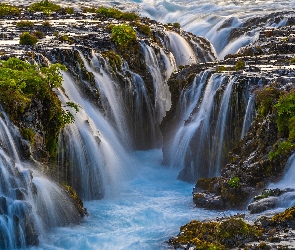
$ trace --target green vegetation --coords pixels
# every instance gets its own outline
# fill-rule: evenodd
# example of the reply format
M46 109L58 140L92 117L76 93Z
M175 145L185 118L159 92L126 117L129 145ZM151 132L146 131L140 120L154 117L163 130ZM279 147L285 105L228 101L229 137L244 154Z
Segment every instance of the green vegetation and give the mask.
M35 31L31 34L34 36L38 38L39 39L41 39L45 37L45 33L41 31Z
M283 142L278 142L273 146L277 149L274 151L270 151L268 155L270 160L274 160L279 158L281 156L287 155L287 154L295 149L295 144L294 144L289 141L281 141Z
M211 249L222 250L227 249L231 247L237 246L243 240L248 241L256 239L262 232L254 226L249 225L239 218L230 218L219 222L202 222L194 220L180 228L180 233L177 237L170 239L169 242L176 246L180 244L189 244L189 243L195 247L194 249L211 250Z
M72 40L69 36L65 35L63 35L59 37L59 40L63 42L67 42L71 44L74 42L73 39Z
M43 23L42 21L42 26L45 27L51 27L51 25L49 21L44 21Z
M48 0L42 0L42 1L35 3L32 4L28 9L28 11L37 12L39 11L44 13L48 15L52 12L60 11L61 10L61 6L53 3Z
M102 16L103 17L112 18L120 20L131 21L135 21L139 19L139 17L136 13L128 12L123 12L115 8L112 8L100 7L97 9L93 7L85 7L84 9L83 7L83 12L95 13Z
M262 116L266 116L269 113L274 111L274 105L279 97L280 95L280 91L273 87L269 86L261 90L257 91L255 101L258 108L258 114Z
M108 60L110 64L114 71L115 71L121 67L122 61L121 57L112 50L104 52L103 51L102 55L107 58L108 58Z
M65 7L64 9L65 13L70 14L74 14L74 8L70 7Z
M149 26L149 25L138 24L137 27L137 28L139 32L148 36L151 37L151 30Z
M29 128L24 128L20 130L21 133L24 138L25 139L31 142L32 144L34 141L34 137L35 133L33 129Z
M111 40L117 44L123 47L125 47L135 42L137 37L136 34L136 33L130 25L126 24L121 24L123 25L117 25L112 28Z
M32 104L32 100L38 100L42 103L44 115L46 114L42 119L43 129L45 133L45 141L46 149L52 157L56 157L57 147L57 140L60 129L64 127L66 124L75 121L73 116L69 111L64 111L61 107L61 103L56 93L51 88L61 87L62 77L59 70L66 70L65 66L58 64L53 64L49 67L41 67L37 65L32 65L16 58L11 58L6 61L0 61L0 101L14 123L18 124L20 116L24 114L27 109L29 109ZM30 140L32 139L32 132L19 123L20 129L25 137Z
M278 102L274 107L276 108L277 112L277 117L276 121L277 123L278 129L282 137L289 138L289 140L294 140L295 138L295 91L293 91L289 93L284 93L280 98Z
M228 184L230 188L234 188L239 187L240 183L240 181L239 177L235 177L231 178L228 182Z
M19 43L22 45L36 45L37 41L38 43L38 38L34 35L33 35L28 32L24 32L20 35L20 39Z
M217 73L220 73L228 70L228 68L222 65L220 66L218 66L216 70Z
M173 27L177 29L180 29L181 27L181 25L179 23L175 22L174 24L173 22Z
M4 3L0 3L0 17L2 17L8 15L16 15L20 14L20 9L18 7Z
M237 61L236 65L235 66L235 70L237 71L243 69L245 66L245 62L243 61Z
M34 22L28 21L20 21L15 25L19 28L30 28L34 27Z
M78 105L72 102L66 102L66 105L75 109L76 113L77 111L78 113L79 109Z
M295 57L293 57L290 61L290 63L295 63Z
M101 7L96 10L95 9L95 13L105 16L105 17L119 19L127 21L134 21L139 19L139 16L135 13L127 12L123 12L117 9L113 8L112 8Z

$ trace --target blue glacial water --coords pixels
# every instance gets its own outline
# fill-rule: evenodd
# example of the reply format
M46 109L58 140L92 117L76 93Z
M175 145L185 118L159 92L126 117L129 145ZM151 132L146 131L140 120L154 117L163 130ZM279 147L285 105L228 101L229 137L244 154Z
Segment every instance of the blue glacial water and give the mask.
M169 247L165 242L172 236L177 235L180 226L188 222L193 219L203 219L226 215L215 211L209 211L194 208L191 192L194 185L177 180L176 179L178 172L161 165L162 157L161 150L150 150L152 151L137 152L133 155L134 159L138 164L138 169L131 180L127 181L119 194L101 200L85 202L89 215L84 222L77 226L64 228L57 228L44 235L44 239L39 247L30 248L31 250L42 249L62 249L91 250L95 249L104 250L135 250L140 249L151 250L168 249ZM231 210L227 215L235 213Z

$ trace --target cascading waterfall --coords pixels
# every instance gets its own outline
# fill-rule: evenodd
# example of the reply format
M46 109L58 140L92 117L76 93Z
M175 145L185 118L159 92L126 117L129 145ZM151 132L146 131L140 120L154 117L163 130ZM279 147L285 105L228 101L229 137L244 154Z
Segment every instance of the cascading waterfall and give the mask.
M184 123L182 124L177 132L170 151L170 165L178 167L183 170L186 165L190 167L190 173L193 177L195 174L194 162L186 163L186 155L191 153L190 146L191 139L194 137L196 132L200 130L199 137L200 147L205 147L204 143L208 143L208 138L210 138L209 132L209 123L212 110L214 106L214 98L217 91L222 83L225 79L225 76L215 74L211 76L207 73L203 73L202 75L195 79L195 81L191 88L188 88L188 94L182 94L182 96L190 96L190 100L192 97L190 92L193 91L196 104L200 102L200 106L195 114L191 117L186 117L190 120L184 120ZM186 116L192 114L189 111L195 108L191 104L185 112ZM205 89L202 97L200 94L205 85ZM198 88L195 91L194 88Z
M62 171L70 172L72 176L71 181L73 186L78 192L81 197L86 200L102 198L103 196L114 195L120 190L120 186L128 177L131 172L132 164L132 160L128 154L129 150L128 145L122 140L116 127L95 107L86 99L82 95L75 83L67 74L64 74L64 78L63 87L66 93L59 92L60 97L63 102L72 101L76 103L80 106L79 111L75 116L75 123L67 126L64 130L60 139L61 152L59 157Z
M248 131L255 116L255 97L252 95L250 95L248 101L245 115L243 125L241 137L242 140Z
M189 44L183 37L176 33L171 31L166 31L167 41L165 45L173 54L174 55L177 66L184 65L189 65L195 63L199 62L198 61L195 54L193 50Z
M181 170L178 178L188 181L195 181L201 177L210 177L219 175L221 170L225 166L227 159L227 154L241 136L242 130L242 124L239 120L244 121L244 129L243 134L247 132L252 121L253 107L251 107L253 100L249 100L248 87L249 83L245 84L241 92L235 87L239 81L237 77L232 77L226 74L218 74L211 70L207 70L196 75L194 81L183 90L179 98L179 103L175 112L177 119L170 129L174 130L166 138L167 142L164 149L165 159L165 163ZM248 101L249 107L246 113L243 107ZM237 126L241 128L233 128Z
M165 70L162 71L167 73L164 76L163 74L156 55L153 48L143 43L142 44L142 48L144 52L145 58L146 63L151 74L153 78L153 83L155 95L155 109L157 113L157 121L159 125L166 113L171 107L171 96L168 85L167 86L167 81L172 72L177 68L174 62L171 58L167 57L165 53L161 49L161 58L165 64Z
M218 115L217 122L212 142L213 142L212 147L211 145L212 150L210 154L209 155L210 160L211 158L209 169L209 176L216 176L220 174L221 166L221 161L223 144L225 132L225 128L228 115L228 109L229 109L232 90L233 85L235 82L236 78L234 77L230 79L224 92L222 98Z
M295 154L292 154L288 160L285 166L285 170L283 176L283 178L277 183L272 183L267 187L271 189L279 188L279 189L287 191L277 198L277 202L276 203L277 207L285 208L289 208L290 207L295 206L295 186L294 182L295 168Z
M29 245L36 245L42 237L46 228L60 226L64 226L79 221L80 216L73 203L65 192L60 187L44 177L31 167L33 163L22 162L15 142L20 140L20 136L3 111L1 111L4 118L0 117L0 140L1 144L0 153L0 173L1 177L0 190L0 249L6 249L23 248Z

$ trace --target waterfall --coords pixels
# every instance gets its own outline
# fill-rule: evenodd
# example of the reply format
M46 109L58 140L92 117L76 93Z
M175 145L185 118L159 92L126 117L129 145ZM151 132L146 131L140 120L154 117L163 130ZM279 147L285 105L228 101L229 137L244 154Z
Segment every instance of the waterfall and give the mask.
M145 58L146 63L151 74L153 78L153 85L155 94L155 109L157 113L157 121L159 125L166 113L171 107L171 96L168 85L167 86L167 81L171 74L176 68L174 61L167 57L165 53L161 49L161 60L163 60L165 64L163 72L165 72L164 76L160 67L160 63L157 57L153 48L143 43L141 43Z
M194 52L190 45L183 37L176 33L171 31L167 31L166 33L168 40L165 45L173 54L174 55L177 66L184 65L189 65L195 63L199 62L198 61Z
M244 118L242 131L241 135L241 139L245 138L244 137L248 131L255 116L255 99L253 95L250 95L248 101L246 111Z
M294 206L295 206L295 186L294 182L295 168L295 153L293 153L288 160L285 166L285 170L283 176L283 178L277 183L272 183L267 187L271 189L279 188L279 189L287 191L280 196L278 197L277 204L278 207L288 208Z
M86 200L102 198L105 194L107 196L114 195L120 191L121 186L132 172L132 160L130 157L128 143L121 139L125 135L120 136L122 132L101 111L81 95L81 92L72 79L64 72L63 86L65 93L59 91L60 98L63 103L70 101L77 103L79 106L79 111L76 115L74 111L75 123L67 126L63 131L60 140L60 145L61 151L59 155L59 159L61 171L70 172L71 185L75 188L81 197ZM109 97L109 92L104 94ZM107 85L112 83L105 82Z
M192 174L195 170L192 162L190 163L186 163L186 155L191 153L190 148L190 143L196 132L199 131L199 143L200 147L204 147L204 143L208 142L208 138L210 138L209 131L209 122L212 110L214 106L214 98L217 91L225 78L223 75L214 74L210 78L208 73L203 73L195 79L194 83L191 87L186 90L187 93L182 94L183 97L189 97L189 100L195 99L187 108L184 107L185 112L184 112L186 120L183 120L183 122L176 133L170 152L171 152L170 159L170 165L183 169L186 165L191 166L191 170ZM196 113L194 115L192 112L195 106L191 104L198 104L199 103L200 105ZM206 85L203 96L200 95L204 85Z
M0 187L0 249L6 249L23 248L29 245L36 245L43 236L46 228L69 225L71 223L78 223L80 216L73 203L63 189L51 181L42 176L33 166L33 163L23 162L20 156L18 147L15 142L20 141L20 135L13 125L8 119L3 110L0 117L0 174L1 178Z
M164 155L164 163L180 170L179 178L188 181L195 181L199 178L204 177L211 177L219 175L222 169L227 162L228 153L239 139L241 135L243 118L246 116L244 107L246 103L245 96L249 96L249 81L239 86L240 79L236 76L216 73L211 70L207 70L196 75L195 79L182 90L179 99L178 104L173 112L174 121L169 125L164 125L169 132L164 131L165 144L163 149Z

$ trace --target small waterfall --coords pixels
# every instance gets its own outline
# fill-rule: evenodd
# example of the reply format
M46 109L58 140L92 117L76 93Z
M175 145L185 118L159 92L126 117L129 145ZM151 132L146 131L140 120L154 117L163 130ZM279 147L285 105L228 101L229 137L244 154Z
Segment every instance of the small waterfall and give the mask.
M295 173L295 153L291 155L291 156L288 160L285 166L285 171L283 175L283 178L277 183L271 183L268 187L268 188L273 189L278 188L282 190L286 190L289 191L282 194L282 195L278 197L277 206L279 207L288 208L294 206L295 206L295 185L294 181Z
M187 98L187 95L191 101L194 97L194 101L191 104L195 103L200 105L196 113L192 114L193 109L195 109L195 106L189 105L187 110L184 113L187 119L179 128L175 136L170 152L171 152L170 159L171 159L170 164L181 169L184 169L186 165L191 166L191 170L192 174L195 170L192 162L187 164L186 159L186 155L191 153L190 147L190 143L192 139L198 130L199 137L198 141L201 148L204 148L204 143L207 144L210 137L209 124L211 113L213 111L214 103L214 98L217 91L225 78L223 75L219 75L215 74L208 79L209 73L204 73L196 78L192 86L186 90L189 93L183 93L182 96ZM203 96L200 95L203 87L206 83L206 85Z
M1 178L0 187L0 249L7 249L23 248L29 245L37 245L40 239L44 234L46 228L66 225L79 222L80 216L75 206L63 189L51 181L45 178L31 167L33 163L22 162L19 155L18 148L15 142L20 140L20 136L3 111L2 110L0 118L0 174Z
M107 67L107 64L104 60L104 58L99 55L97 55L92 51L91 65L90 65L81 52L79 51L80 56L83 61L85 67L87 71L92 73L95 78L95 82L99 91L101 101L103 108L106 113L108 118L114 125L118 131L118 135L123 142L124 142L125 146L131 148L130 135L129 127L127 122L128 116L127 117L128 112L123 100L122 91L118 83L111 78L107 68L101 67L100 59Z
M166 33L168 40L166 43L166 47L173 53L177 66L184 65L189 65L195 63L199 62L198 61L194 52L190 45L183 37L176 33L175 32L167 31Z
M121 185L132 171L132 160L129 155L129 151L128 142L125 142L120 135L122 132L104 114L91 104L88 100L84 98L73 80L65 73L64 78L63 86L65 94L59 91L60 98L63 103L70 101L77 103L80 108L77 114L73 111L75 118L75 123L67 126L63 131L60 139L61 151L59 155L59 159L61 171L65 172L65 175L69 175L72 185L77 191L82 198L88 200L101 198L105 195L114 195L120 191ZM110 96L107 92L105 96Z
M216 176L220 174L221 164L222 151L224 139L226 123L228 116L228 109L229 109L232 90L233 85L236 79L235 76L234 78L230 80L223 94L222 98L218 115L217 122L215 129L215 131L212 142L212 152L210 155L210 159L209 176Z
M250 127L252 122L253 122L255 115L255 97L252 95L250 95L248 101L246 111L244 118L242 131L241 136L241 138L242 140L248 131Z
M155 95L155 108L157 115L157 119L159 125L166 113L171 107L171 96L167 82L168 79L175 68L175 63L172 61L171 63L171 58L167 57L161 49L161 58L165 63L165 67L163 71L165 74L163 75L159 62L153 48L143 43L141 43L144 52L145 58L146 63L151 74L153 78L153 83ZM164 60L162 58L166 58Z
M242 128L243 117L245 117L245 102L248 101L244 96L249 96L249 82L245 82L241 86L238 76L233 76L226 74L220 74L210 70L198 73L192 83L185 87L180 95L177 107L173 112L173 121L171 125L166 125L164 133L165 142L163 151L164 153L164 163L172 166L181 170L179 176L180 179L188 181L195 181L199 178L204 177L211 177L219 175L222 169L227 163L228 152L232 149L235 144L240 139ZM168 128L169 132L165 132Z

